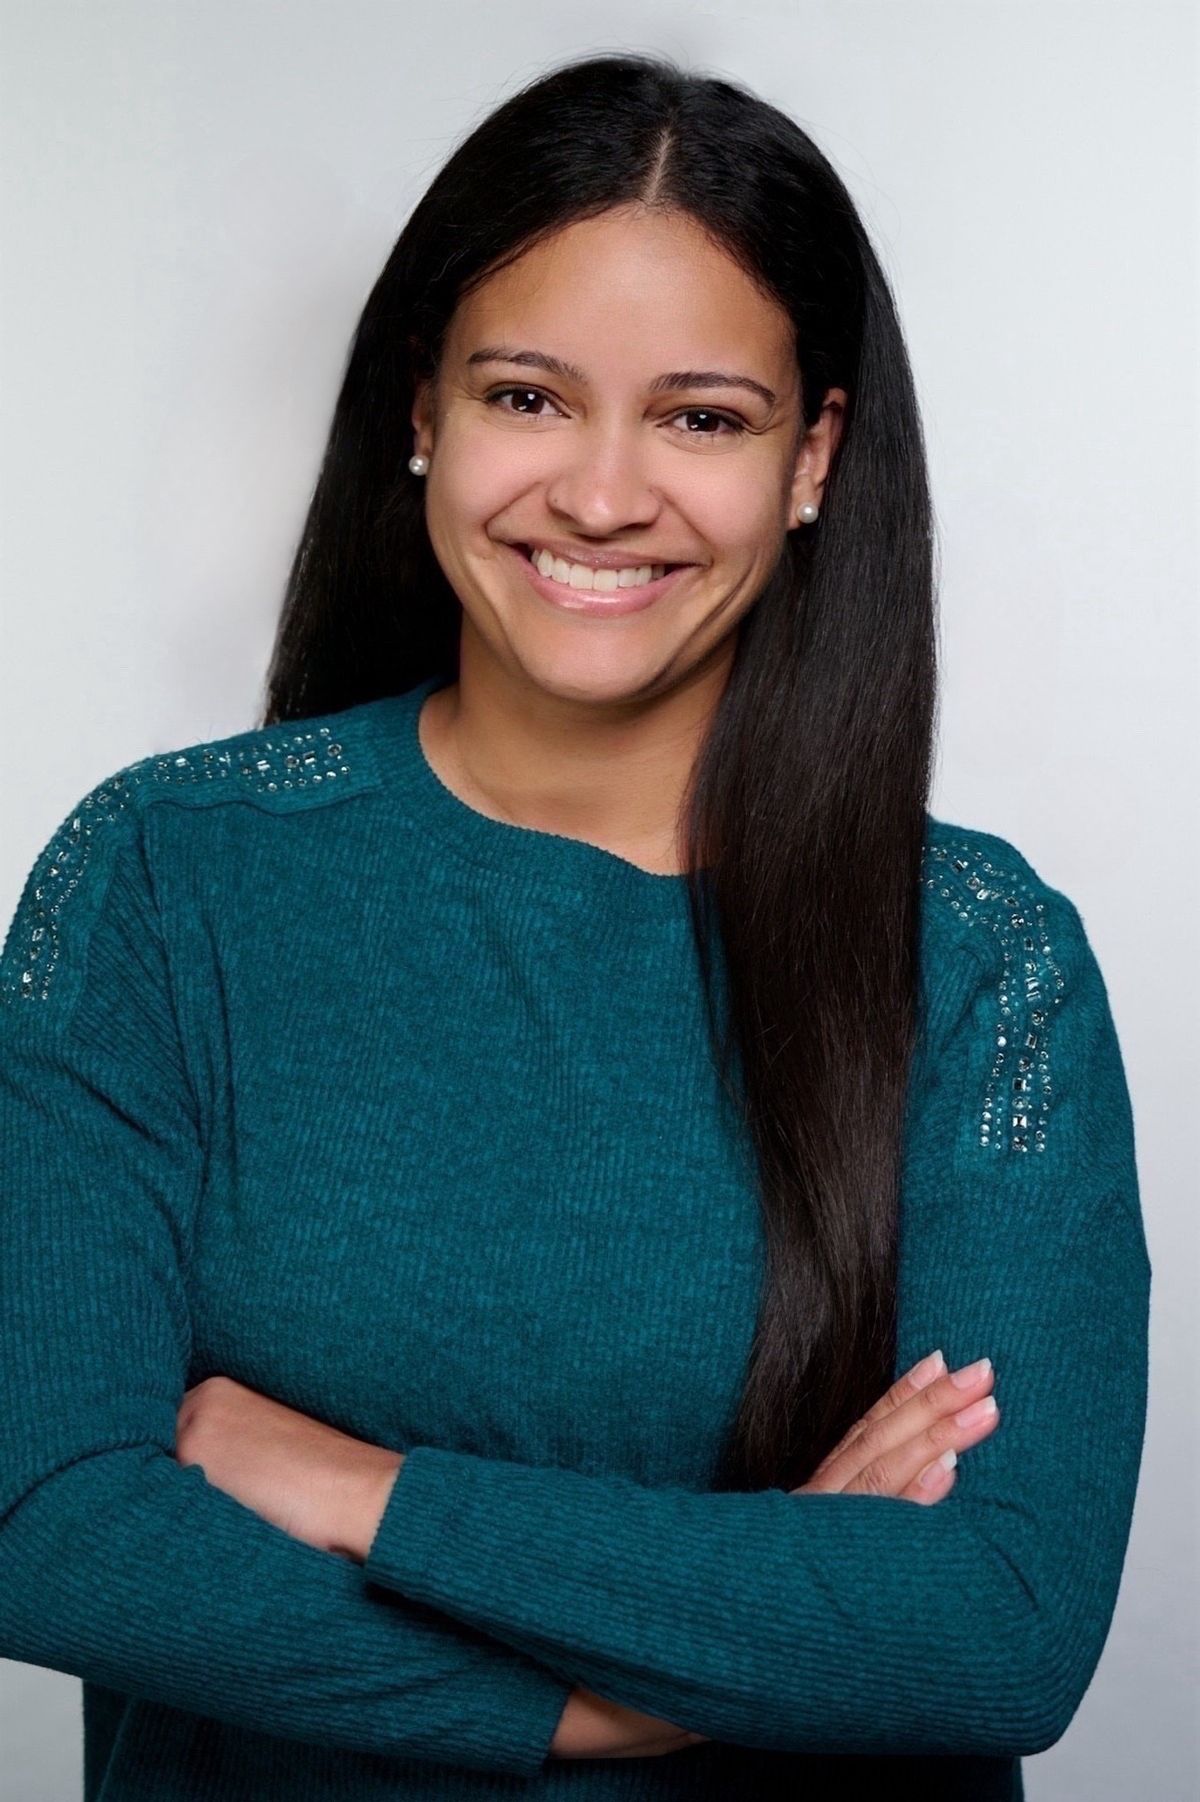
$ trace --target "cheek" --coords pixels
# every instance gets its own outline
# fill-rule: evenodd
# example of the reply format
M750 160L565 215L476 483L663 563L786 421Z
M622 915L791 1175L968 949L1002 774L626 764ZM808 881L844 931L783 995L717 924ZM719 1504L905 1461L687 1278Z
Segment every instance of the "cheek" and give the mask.
M489 456L485 458L468 458L444 462L440 481L430 487L427 505L431 525L435 517L446 535L482 534L491 520L503 515L504 509L523 491L506 459Z
M689 502L685 493L679 496L679 508L718 556L749 562L762 555L766 547L773 546L780 527L780 512L767 481L738 479L723 486L710 485L702 497Z
M428 477L427 505L431 526L435 519L446 534L483 533L490 522L527 491L534 477L535 461L529 456L529 447L513 441L510 435L462 420L446 420L434 453L433 466Z

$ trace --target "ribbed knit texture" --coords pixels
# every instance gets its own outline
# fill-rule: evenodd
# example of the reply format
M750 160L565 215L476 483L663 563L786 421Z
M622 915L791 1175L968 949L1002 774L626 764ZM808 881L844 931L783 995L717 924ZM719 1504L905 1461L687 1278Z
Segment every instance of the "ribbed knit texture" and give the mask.
M711 1483L746 1373L764 1254L753 1170L710 1061L682 878L652 875L599 847L494 821L466 806L433 773L417 734L429 680L401 696L139 760L83 796L31 868L0 956L0 1654L83 1679L86 1802L308 1802L499 1796L669 1798L1021 1797L1021 1759L1062 1736L1091 1681L1116 1604L1143 1441L1150 1269L1138 1197L1131 1107L1106 989L1077 909L1002 838L930 818L922 895L921 1022L905 1138L897 1374L939 1344L952 1367L989 1354L1002 1421L962 1458L953 1492L932 1507L880 1496L716 1492ZM364 1566L293 1538L172 1457L183 1390L221 1372L365 1440L408 1453ZM652 1759L557 1760L548 1748L569 1694L579 1684L716 1741Z

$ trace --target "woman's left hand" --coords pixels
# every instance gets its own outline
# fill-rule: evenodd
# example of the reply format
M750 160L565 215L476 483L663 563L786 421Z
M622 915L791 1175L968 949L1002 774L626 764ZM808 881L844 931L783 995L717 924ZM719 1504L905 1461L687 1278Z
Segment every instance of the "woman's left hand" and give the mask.
M223 1375L215 1375L186 1391L177 1416L175 1458L182 1465L201 1465L207 1480L286 1532L319 1549L364 1561L404 1455L361 1441Z

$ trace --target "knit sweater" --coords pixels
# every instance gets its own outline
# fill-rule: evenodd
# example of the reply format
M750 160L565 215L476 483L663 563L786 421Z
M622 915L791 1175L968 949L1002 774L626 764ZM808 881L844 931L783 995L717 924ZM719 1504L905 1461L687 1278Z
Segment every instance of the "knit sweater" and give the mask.
M824 1798L845 1795L1020 1798L1022 1758L1058 1740L1081 1702L1106 1640L1124 1560L1143 1440L1150 1268L1140 1211L1130 1101L1106 989L1077 908L1003 838L929 817L921 895L919 1029L903 1140L897 1375L939 1345L951 1367L990 1355L1001 1423L960 1459L954 1489L931 1506L872 1494L719 1491L713 1474L745 1380L765 1251L753 1167L712 1067L682 877L655 875L596 845L489 819L452 794L426 760L416 723L431 677L401 695L139 759L85 794L32 864L0 956L0 1654L83 1679L85 1802L399 1802L403 1798ZM183 1390L219 1372L404 1459L364 1564L289 1535L172 1455ZM576 1685L708 1737L660 1757L561 1760L549 1746Z

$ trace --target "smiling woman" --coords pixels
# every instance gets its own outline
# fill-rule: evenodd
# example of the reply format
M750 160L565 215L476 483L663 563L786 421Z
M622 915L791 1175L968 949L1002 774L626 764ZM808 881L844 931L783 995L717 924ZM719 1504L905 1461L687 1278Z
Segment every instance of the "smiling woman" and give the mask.
M1143 1439L1149 1282L1127 1086L1107 992L1077 907L1006 840L928 813L936 680L931 503L908 358L887 283L842 181L804 131L742 87L650 56L593 56L554 70L510 98L456 149L404 226L359 320L283 607L262 720L239 735L139 759L83 795L32 868L0 958L0 1144L3 1148L0 1473L0 1652L84 1678L87 1802L456 1797L674 1798L1021 1797L1021 1761L1066 1731L1102 1653L1121 1574Z

